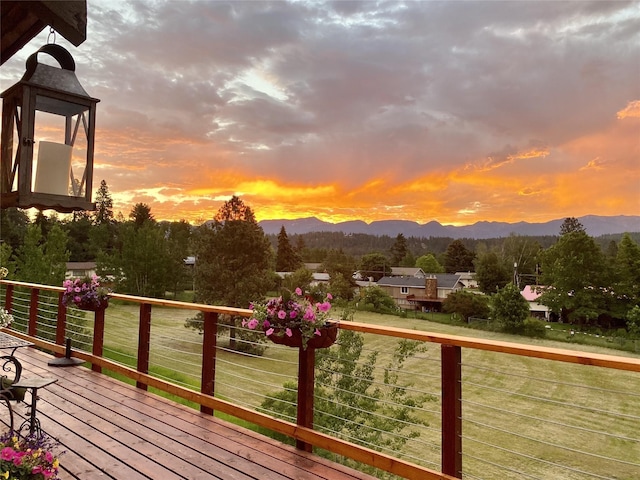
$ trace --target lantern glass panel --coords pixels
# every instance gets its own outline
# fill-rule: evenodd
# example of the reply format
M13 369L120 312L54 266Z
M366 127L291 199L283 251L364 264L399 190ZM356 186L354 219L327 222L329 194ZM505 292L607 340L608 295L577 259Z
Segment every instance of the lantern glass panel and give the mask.
M86 185L88 131L88 106L50 98L38 95L36 102L40 107L46 107L46 110L36 110L33 135L34 147L32 178L32 191L37 192L80 197L85 195Z

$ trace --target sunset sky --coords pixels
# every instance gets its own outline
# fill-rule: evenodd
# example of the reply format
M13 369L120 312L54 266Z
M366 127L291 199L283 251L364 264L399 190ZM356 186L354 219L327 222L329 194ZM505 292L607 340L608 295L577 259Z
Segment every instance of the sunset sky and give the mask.
M78 78L91 96L99 98L96 141L94 192L104 178L113 196L114 210L127 216L135 202L147 203L156 219L200 221L212 218L222 202L237 194L254 210L258 220L315 216L326 221L398 219L466 226L480 220L541 222L575 215L640 215L640 2L619 1L588 2L572 1L389 1L144 1L88 0L87 41L76 48L58 34L55 41L69 50L76 62ZM48 28L0 68L2 91L22 78L26 58L47 42Z

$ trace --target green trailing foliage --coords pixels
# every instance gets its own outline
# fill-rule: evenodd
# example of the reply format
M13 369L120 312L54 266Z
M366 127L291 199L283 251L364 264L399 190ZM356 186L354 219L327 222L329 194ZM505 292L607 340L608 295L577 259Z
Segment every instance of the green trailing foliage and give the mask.
M418 437L420 433L411 426L428 424L416 413L427 401L436 401L437 397L409 390L411 385L403 381L403 370L409 361L427 348L420 342L405 340L398 342L387 365L380 370L377 366L379 351L370 352L362 359L364 342L362 334L342 329L339 338L339 342L330 349L316 350L316 384L314 402L314 429L327 432L351 442L381 451L394 450L399 456L409 439ZM259 411L290 421L296 421L297 386L293 381L283 384L283 390L268 394ZM373 474L375 470L358 464L358 468ZM353 466L353 462L347 459L341 459L345 464ZM330 456L329 452L319 451L319 455ZM284 437L275 435L278 439L287 441ZM389 474L377 472L385 478Z

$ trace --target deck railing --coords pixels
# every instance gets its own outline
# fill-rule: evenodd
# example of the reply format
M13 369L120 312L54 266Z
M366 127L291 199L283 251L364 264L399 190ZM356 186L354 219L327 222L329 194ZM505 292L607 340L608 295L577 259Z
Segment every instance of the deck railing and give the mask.
M89 363L95 371L107 370L135 382L139 389L153 388L200 406L201 412L226 414L243 422L294 439L298 448L309 450L316 448L407 479L567 478L635 478L640 469L640 359L492 340L449 335L352 322L340 322L340 330L359 332L365 336L364 359L356 360L344 378L360 381L354 374L384 356L386 366L370 374L371 391L352 403L362 411L352 418L338 418L334 428L313 428L314 374L318 374L313 349L295 351L273 345L262 359L229 351L218 334L219 316L250 317L249 310L114 294L111 301L115 308L89 315L61 305L63 288L2 280L0 293L6 308L16 316L12 332L59 356L66 355L65 340L70 336L73 348L70 354ZM408 361L392 356L395 340L414 340L425 346ZM286 402L290 396L297 412L280 420L264 406L265 399ZM184 321L199 312L203 313L202 335L184 327ZM334 403L341 393L330 399L322 398L330 386L315 382L316 403ZM406 426L410 434L401 433L397 423L401 416L421 420ZM366 411L368 400L382 402L382 414ZM392 400L412 396L424 400L418 404ZM334 415L333 411L314 412L318 415ZM362 423L351 427L348 422ZM376 445L376 439L387 439Z

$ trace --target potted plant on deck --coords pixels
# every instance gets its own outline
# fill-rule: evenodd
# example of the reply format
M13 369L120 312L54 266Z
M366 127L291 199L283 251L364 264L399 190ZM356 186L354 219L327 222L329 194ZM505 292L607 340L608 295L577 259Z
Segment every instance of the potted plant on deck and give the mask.
M330 321L329 314L332 298L331 294L327 294L323 301L315 301L312 296L304 294L300 288L296 288L294 292L285 289L280 297L271 299L265 302L256 302L249 305L254 315L248 320L243 320L243 326L253 330L262 329L267 337L275 343L294 347L327 348L335 342L337 335L338 327L337 322Z
M0 479L19 480L53 480L58 479L59 461L53 452L58 444L52 439L45 436L33 436L21 437L12 433L8 433L0 437Z
M65 306L74 305L82 310L97 311L107 308L109 296L111 292L108 288L101 286L99 277L96 275L75 279L68 279L63 282L64 292L62 302Z

